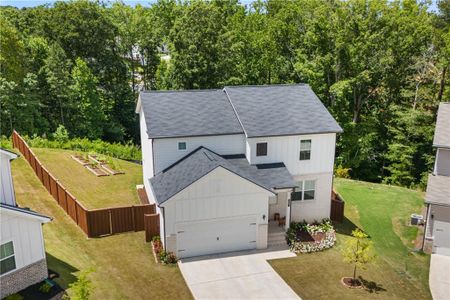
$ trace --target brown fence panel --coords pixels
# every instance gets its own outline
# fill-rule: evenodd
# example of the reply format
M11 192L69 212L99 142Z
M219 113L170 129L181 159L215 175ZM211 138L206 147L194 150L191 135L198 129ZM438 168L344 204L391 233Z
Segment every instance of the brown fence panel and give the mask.
M89 236L90 236L88 227L87 212L77 201L76 203L76 207L78 226Z
M78 224L77 215L77 201L71 194L66 191L67 197L67 207L66 211L73 220Z
M146 238L146 242L150 242L154 236L156 236L160 235L159 216L159 214L145 214L144 217L145 234Z
M43 183L46 189L50 192L50 191L49 174L47 170L43 167L42 169L42 173Z
M37 176L41 182L42 183L43 183L42 170L42 165L39 163L37 163L36 168L36 174Z
M58 183L56 179L50 174L49 178L50 180L50 184L51 194L56 201L59 202L58 199Z
M331 200L331 205L330 218L332 221L339 222L343 222L344 214L345 203L338 194L334 191L332 191Z
M112 232L113 234L118 233L126 232L135 230L134 229L134 212L133 207L119 207L115 208L111 208L110 210L111 216L111 224Z
M155 214L156 212L156 208L155 204L150 204L152 205L141 205L135 206L133 207L134 211L134 230L136 231L140 231L145 229L144 224L144 215L147 214Z
M35 173L36 173L37 169L36 171L36 157L32 155L31 159L30 164Z
M111 218L109 209L102 209L98 210L91 210L87 212L87 221L88 227L89 237L99 237L99 236L112 234L110 219Z
M58 181L57 188L58 197L57 200L58 204L62 205L61 204L63 201L65 204L66 198L66 194L65 190L59 182Z

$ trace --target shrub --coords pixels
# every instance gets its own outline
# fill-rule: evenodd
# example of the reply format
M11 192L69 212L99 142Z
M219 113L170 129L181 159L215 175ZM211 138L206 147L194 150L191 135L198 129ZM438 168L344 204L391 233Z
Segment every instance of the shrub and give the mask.
M69 140L69 136L68 132L64 126L63 125L59 125L54 134L53 133L53 138L57 141L61 143L65 143Z
M169 252L163 251L159 254L160 261L165 264L173 264L177 262L177 258L175 254L173 252Z
M9 150L13 149L12 142L13 141L9 138L5 136L1 136L0 141L0 147L5 149Z
M335 168L335 173L336 177L349 179L350 177L350 173L349 173L351 169L349 168L344 168L344 167L340 165Z
M75 282L70 284L69 286L71 289L73 293L70 299L77 300L88 300L92 292L93 288L91 280L88 277L88 275L93 272L93 269L89 269L87 270L82 271Z
M307 253L321 251L325 249L331 248L335 244L336 238L335 232L330 220L328 219L323 219L321 223L316 222L312 224L309 224L305 222L292 222L286 234L286 238L291 250L296 253ZM301 241L298 237L298 232L308 232L311 236L319 233L323 233L324 235L323 239L316 241Z
M52 287L49 283L45 282L39 287L39 291L41 291L43 293L48 294L50 291Z

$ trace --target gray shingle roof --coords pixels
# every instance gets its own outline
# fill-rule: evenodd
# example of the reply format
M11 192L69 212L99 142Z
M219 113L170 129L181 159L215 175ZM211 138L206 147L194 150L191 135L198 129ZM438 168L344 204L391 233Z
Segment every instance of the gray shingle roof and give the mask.
M450 148L450 102L442 102L439 106L437 118L433 144L434 147Z
M143 110L146 122L149 138L176 137L231 134L243 133L242 128L225 94L222 90L191 90L189 91L167 91L141 92L140 97Z
M266 167L250 166L246 160L239 157L227 159L204 147L200 147L195 150L171 166L159 173L149 180L157 203L163 203L190 185L220 166L266 189L271 191L275 188L281 188L294 187L295 183L292 177L284 165L277 165Z
M425 203L443 205L450 206L450 176L442 176L430 174L428 178L427 190L426 192Z
M29 215L36 216L34 217L44 218L50 220L52 220L52 218L41 214L34 211L30 209L16 206L9 205L4 203L0 203L0 208L6 209L8 210L15 211Z
M306 134L319 133L342 132L342 128L337 123L309 86L305 84L298 84L294 85L243 86L229 87L224 87L243 127L247 137L255 137Z
M226 87L222 90L161 91L157 92L141 92L140 99L146 121L149 138L217 135L245 133L249 137L289 135L336 132L342 132L341 128L309 86L305 84L289 85L243 86Z

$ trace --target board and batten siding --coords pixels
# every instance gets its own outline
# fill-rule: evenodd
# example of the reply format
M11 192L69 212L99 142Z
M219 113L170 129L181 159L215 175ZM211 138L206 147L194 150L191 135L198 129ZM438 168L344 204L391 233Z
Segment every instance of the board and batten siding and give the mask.
M168 239L172 241L170 248L176 253L176 249L172 249L176 244L177 224L207 220L215 220L219 222L222 219L233 217L248 216L254 215L256 220L257 232L256 243L258 248L263 248L267 247L267 236L268 206L269 196L274 196L272 193L257 185L221 167L218 167L171 198L161 205L164 207L165 215L165 234Z
M194 137L153 139L153 150L155 167L154 170L156 174L169 166L201 146L205 147L221 155L237 154L241 154L245 153L245 136L242 134L237 134L233 135L203 136ZM178 142L186 142L186 150L178 150Z
M1 202L10 205L15 205L15 197L13 183L11 173L10 156L1 152L0 153L0 192Z
M283 162L289 171L293 176L300 175L322 173L333 172L333 168L335 151L336 133L330 133L328 134L300 135L292 136L260 137L262 138L248 138L246 142L246 156L251 164L257 164ZM311 140L311 160L299 160L300 146L300 140ZM262 142L267 142L267 156L256 156L256 144Z
M46 258L45 257L44 242L42 231L42 222L36 219L36 220L31 217L24 217L9 213L6 209L1 209L1 237L0 239L2 244L13 241L14 252L15 256L16 270Z

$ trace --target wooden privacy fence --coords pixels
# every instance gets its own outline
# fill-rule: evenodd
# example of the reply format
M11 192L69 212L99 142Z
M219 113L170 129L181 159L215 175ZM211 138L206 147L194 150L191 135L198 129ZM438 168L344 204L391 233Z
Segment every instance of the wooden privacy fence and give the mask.
M13 146L20 151L33 169L35 173L44 186L52 196L78 226L86 233L88 237L97 237L130 231L141 231L145 229L144 222L144 215L155 214L156 208L154 204L147 204L89 210L84 207L42 164L21 136L14 130L12 136L13 142Z
M342 199L339 194L332 190L331 199L331 204L330 219L333 221L338 222L342 222L344 217L344 211L345 203Z
M144 217L144 224L146 236L146 242L150 242L154 236L158 236L160 235L159 218L159 214L152 213L154 214L145 214Z

